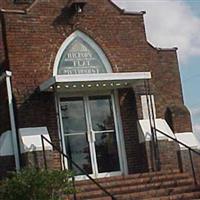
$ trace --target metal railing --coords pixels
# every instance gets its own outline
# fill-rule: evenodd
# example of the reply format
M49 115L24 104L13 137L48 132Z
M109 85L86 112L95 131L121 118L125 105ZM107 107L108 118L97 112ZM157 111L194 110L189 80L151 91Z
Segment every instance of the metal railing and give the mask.
M200 159L200 152L197 151L193 149L187 145L180 141L175 138L172 137L162 131L152 127L156 132L158 132L168 138L172 140L180 145L184 146L187 150L188 149L189 156L191 165L192 171L194 182L195 185L198 185L195 171L193 159L192 154L192 152L199 156Z
M57 147L50 141L45 137L42 135L41 134L42 148L43 153L44 165L45 169L47 169L47 161L46 157L44 141L45 141L50 144L53 148L55 150L59 152L59 154L66 158L71 164L72 165L74 166L79 170L90 180L100 189L107 195L111 197L112 200L117 200L116 198L101 185L94 179L83 169L66 154L61 150ZM74 188L75 188L75 180L74 175L72 179ZM76 191L74 194L74 200L78 199L77 198L76 195Z
M147 102L148 115L150 128L152 137L152 142L153 156L155 160L155 170L158 171L161 169L160 156L159 146L158 143L157 132L169 138L180 145L181 145L187 149L188 149L189 156L194 182L195 185L198 185L194 165L192 154L192 152L199 156L200 159L200 152L197 151L193 149L187 145L180 141L175 138L172 137L162 131L157 129L156 126L156 118L154 114L154 110L152 96L153 93L152 93L149 80L145 80L144 83L145 90ZM153 162L153 157L152 159L152 164Z

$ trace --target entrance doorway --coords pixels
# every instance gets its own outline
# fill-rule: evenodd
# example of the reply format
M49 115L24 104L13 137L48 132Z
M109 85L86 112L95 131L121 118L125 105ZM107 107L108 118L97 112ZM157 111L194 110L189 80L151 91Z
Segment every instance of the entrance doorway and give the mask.
M83 169L89 174L96 178L121 174L121 167L119 155L119 143L117 135L118 133L116 123L116 115L114 103L114 99L112 95L103 95L99 96L98 95L94 96L72 97L61 97L60 100L62 120L63 130L64 138L63 136L63 141L66 153ZM76 174L76 175L81 177L84 175L77 168L67 163L67 168L73 170Z

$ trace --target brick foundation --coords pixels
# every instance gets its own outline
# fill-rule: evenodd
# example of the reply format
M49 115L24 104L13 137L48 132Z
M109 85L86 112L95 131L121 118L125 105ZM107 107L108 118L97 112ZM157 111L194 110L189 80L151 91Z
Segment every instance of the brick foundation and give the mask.
M23 154L22 155L23 166L26 167L41 169L43 168L44 170L45 166L45 161L43 157L43 152L41 151L37 151L33 152L30 152ZM55 159L59 159L60 160L60 156L56 153L58 152L52 151L45 151L46 159L47 170L48 169L61 169L60 163L59 165L55 165ZM59 158L57 158L58 156L59 156Z
M160 166L161 170L175 169L179 168L179 154L178 156L179 147L175 142L166 140L158 140L159 154ZM155 169L155 161L153 151L152 142L148 141L149 142L145 142L146 150L147 151L148 167L149 171L154 171Z
M183 173L184 172L189 172L191 175L193 177L191 161L190 159L189 152L188 150L182 150L180 151L179 151L181 159L181 164ZM194 169L196 176L197 181L200 185L200 156L199 156L196 154L192 152L191 152L194 165ZM199 152L200 152L199 150L195 150Z

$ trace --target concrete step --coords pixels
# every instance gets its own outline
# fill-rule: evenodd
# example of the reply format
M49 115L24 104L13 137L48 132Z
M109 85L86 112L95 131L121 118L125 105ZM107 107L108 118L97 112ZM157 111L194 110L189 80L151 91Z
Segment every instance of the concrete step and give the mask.
M195 186L193 178L189 174L185 173L181 173L176 169L174 170L169 170L157 172L143 173L135 174L126 176L122 176L110 177L100 179L96 179L96 181L116 198L116 200L176 200L174 199L181 200L200 200L200 188ZM77 200L113 200L107 194L97 187L94 183L89 180L85 180L83 181L76 181L77 196ZM65 200L73 200L72 195Z
M165 175L163 174L158 176L152 176L140 178L138 178L132 177L134 178L126 177L128 178L124 177L123 179L114 180L105 182L100 182L100 185L107 189L117 187L122 187L120 186L127 187L132 186L145 184L152 183L167 181L173 180L188 179L188 174L184 173L179 173L177 174L169 174ZM85 191L83 192L91 191L99 189L97 185L93 184L86 184L88 183L87 181L85 185L81 185L77 186L77 189L80 191Z
M194 188L192 180L178 180L176 181L170 181L154 183L146 184L142 185L125 187L123 186L115 188L108 189L107 191L117 197L118 195L121 199L121 197L125 196L125 198L129 197L129 195L132 197L150 197L154 195L154 196L158 194L161 196L162 195L167 195L173 193L174 191L176 192L180 191L181 193L183 190L190 191L194 189ZM87 192L83 192L77 193L78 200L79 199L92 199L105 197L107 195L101 190L94 190L96 191Z
M120 180L127 179L125 180L130 179L135 179L149 177L153 177L162 175L175 174L180 174L180 171L177 169L173 169L175 170L168 170L156 172L149 172L133 174L125 176L115 176L103 178L96 179L97 182L100 183L107 183L107 182ZM89 185L89 184L94 185L92 184L94 183L89 180L84 180L80 181L76 181L76 185L79 186L88 184L87 185Z
M156 197L150 198L146 198L142 200L200 200L200 192L198 191L195 192L195 191L192 192L184 193L172 195L166 196Z

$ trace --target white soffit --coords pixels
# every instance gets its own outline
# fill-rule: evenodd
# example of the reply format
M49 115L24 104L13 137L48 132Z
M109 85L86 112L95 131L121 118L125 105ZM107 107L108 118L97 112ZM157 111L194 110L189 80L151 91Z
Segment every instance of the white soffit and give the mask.
M138 122L139 134L139 138L140 142L149 141L151 140L152 135L150 127L150 124L148 119L142 119L144 120L139 120ZM173 138L175 138L175 136L173 132L165 120L166 119L155 119L156 130L157 129L161 131L162 131L168 135ZM167 140L171 141L171 139L158 132L157 133L157 139L160 140Z
M55 85L57 89L69 89L67 90L74 89L72 90L77 89L81 90L91 88L121 88L130 87L138 83L143 80L151 79L151 73L149 72L132 72L128 73L112 73L92 74L88 74L68 75L58 75L51 78L40 85L40 91L53 91L51 87Z
M46 127L32 127L30 128L21 128L19 129L20 137L20 142L21 152L23 153L35 151L42 151L42 147L41 136L42 135L48 139L50 142L51 140L48 131ZM0 157L3 156L10 156L14 155L12 140L11 131L9 130L0 135ZM48 143L45 140L44 143L45 150L53 150L52 146Z
M51 140L48 131L46 127L32 127L30 128L20 128L19 130L21 142L21 152L25 152L38 151L42 151L42 146L41 135L42 135L51 142ZM52 146L50 144L45 141L44 140L44 144L45 150L52 150Z
M192 132L184 132L182 133L177 133L175 134L177 139L177 140L190 147L196 149L200 149L200 143L196 137ZM188 149L182 145L180 145L181 150L183 150Z

